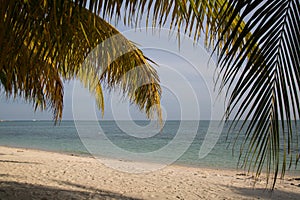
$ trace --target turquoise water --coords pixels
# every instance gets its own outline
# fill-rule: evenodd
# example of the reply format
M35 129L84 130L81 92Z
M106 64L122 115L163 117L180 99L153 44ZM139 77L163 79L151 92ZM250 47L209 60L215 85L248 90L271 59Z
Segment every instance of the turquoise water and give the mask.
M179 150L181 144L188 144L188 149L179 153L174 148L174 153L179 156L176 160L175 164L199 167L226 168L232 169L237 167L239 151L238 145L233 152L231 141L238 131L232 131L227 139L227 125L225 125L221 134L217 139L217 143L212 148L208 155L203 158L199 158L199 151L207 134L214 129L209 128L209 121L204 121L196 122L198 127L196 133L195 138L191 138L192 132L189 123L195 124L195 122L186 122L182 129L182 136L176 139L176 134L178 134L178 130L182 122L178 121L167 121L164 126L161 132L156 134L152 133L143 137L138 137L132 136L130 131L134 132L134 127L131 127L130 122L123 122L121 129L116 121L102 121L98 123L102 129L105 136L100 141L96 131L92 128L96 122L81 122L82 128L80 135L78 133L75 125L73 121L62 121L59 125L55 126L53 121L5 121L0 123L0 145L7 146L29 148L67 153L71 153L85 155L91 155L83 143L88 144L88 149L93 150L101 156L112 158L119 158L114 150L117 148L137 155L141 153L150 153L162 149L167 145L175 141L175 145ZM157 158L155 162L163 161L168 155L162 153L158 153ZM144 127L148 125L149 121L137 121L136 124L140 127ZM241 137L236 143L241 143L243 138ZM122 127L126 127L126 123L128 124L125 132ZM113 146L105 146L108 142ZM232 154L234 151L234 157Z

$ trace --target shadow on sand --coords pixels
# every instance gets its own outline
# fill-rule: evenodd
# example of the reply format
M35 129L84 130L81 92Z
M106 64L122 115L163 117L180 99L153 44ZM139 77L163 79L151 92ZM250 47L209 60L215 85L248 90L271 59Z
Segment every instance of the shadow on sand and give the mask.
M9 163L24 164L40 164L42 163L34 162L25 162L10 160L0 160L0 164L1 162L4 163Z
M114 199L121 200L119 199L132 200L137 200L136 198L128 197L124 195L108 191L101 190L93 188L89 188L76 184L76 185L72 183L64 182L64 184L77 187L69 190L59 188L41 185L37 185L25 183L16 182L12 181L0 181L0 199L10 200L19 199L25 200L38 199L42 200L65 199ZM85 191L79 189L81 188L85 190Z
M253 188L249 188L235 187L233 186L229 188L235 193L243 196L248 197L252 199L270 199L274 200L274 199L278 200L289 199L299 200L300 198L300 193L292 192L288 192L276 189L273 191L269 189Z

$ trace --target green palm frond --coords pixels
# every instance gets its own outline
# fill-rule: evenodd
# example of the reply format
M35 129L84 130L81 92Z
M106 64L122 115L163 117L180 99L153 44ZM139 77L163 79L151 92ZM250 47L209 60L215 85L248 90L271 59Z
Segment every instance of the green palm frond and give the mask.
M248 164L249 169L255 169L258 176L265 167L268 177L271 173L274 175L273 188L281 168L281 175L284 176L288 162L290 167L293 160L292 154L293 148L293 141L296 141L298 134L292 126L293 120L297 120L300 115L299 93L300 89L300 37L300 3L298 0L264 1L253 0L243 1L234 1L230 0L230 5L224 13L232 19L239 15L243 19L248 18L242 32L233 31L229 34L237 36L237 39L233 45L233 39L229 38L225 45L228 49L223 49L220 55L220 67L223 72L222 77L222 83L227 85L232 92L229 99L227 111L228 115L234 115L235 120L245 119L250 121L244 123L246 131L246 139L242 147L248 147L245 155L244 164ZM298 145L294 150L299 151ZM230 30L223 29L223 33ZM229 19L227 28L231 22ZM251 34L249 38L244 37Z
M107 87L115 87L119 84L117 76L123 75L130 69L140 66L144 69L144 76L151 80L149 84L155 87L147 87L149 96L142 95L129 89L136 84L136 79L132 78L121 86L124 96L129 96L131 101L136 104L150 116L150 111L156 111L159 116L160 91L159 80L157 77L156 71L148 62L141 52L129 41L124 37L112 26L91 12L72 1L4 1L1 5L1 17L0 43L1 49L0 70L5 84L9 84L12 80L11 76L4 72L11 71L17 71L15 79L20 82L14 89L16 94L24 92L27 93L26 88L20 86L24 80L22 77L31 77L34 81L44 74L32 73L31 68L39 68L44 69L40 65L46 66L47 73L50 77L55 75L61 84L60 78L69 80L77 77L85 84L96 97L99 108L103 109L103 102L102 91L100 85L100 77L104 77L104 74L110 74L111 80ZM42 100L50 102L54 111L54 119L60 119L63 107L63 99L54 93L50 93L51 88L47 88L47 95L44 93L35 94L36 90L29 92L32 96L41 95ZM81 67L90 52L103 43L110 49L102 49L102 56L99 61L88 70ZM116 52L120 52L123 48L132 50L123 55L115 56ZM28 56L22 56L21 47L28 52ZM109 70L118 68L118 73L114 74ZM53 83L53 91L60 90ZM9 93L9 87L4 86L4 91ZM37 104L42 108L46 107L45 103ZM98 76L97 84L91 80ZM41 82L41 88L45 88L45 82ZM154 109L148 109L148 103L152 105ZM102 84L109 80L102 80ZM36 98L32 98L31 101L36 101ZM108 60L114 57L114 60ZM115 67L108 67L111 65Z
M35 109L39 108L43 110L49 108L53 110L54 118L59 118L62 116L63 100L63 85L58 70L52 67L52 65L44 61L37 53L39 50L35 49L31 51L26 44L26 34L29 34L31 28L29 22L25 20L29 18L23 5L12 1L1 1L0 38L0 70L2 87L8 96L12 96L15 98L19 95L34 105Z
M63 84L60 78L59 74L57 70L47 63L42 61L36 57L30 58L30 52L26 46L22 45L18 50L18 54L15 58L15 67L11 68L6 65L1 69L0 74L0 79L2 86L8 97L11 96L15 98L20 97L33 104L35 109L39 108L42 110L49 108L52 109L55 117L60 118L62 117L63 99ZM40 67L35 67L37 65Z

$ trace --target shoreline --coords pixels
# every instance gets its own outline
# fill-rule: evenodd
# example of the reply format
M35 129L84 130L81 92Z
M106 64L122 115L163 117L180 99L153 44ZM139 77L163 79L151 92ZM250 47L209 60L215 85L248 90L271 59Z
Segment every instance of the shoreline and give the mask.
M133 163L154 164L159 164L159 163L139 161L121 160L115 158L105 157L102 156L96 157L89 153L78 153L63 151L58 151L46 149L30 148L26 147L12 146L4 145L0 145L0 149L2 147L12 149L16 149L33 151L51 153L62 154L62 155L79 157L88 158L92 158L98 160L109 160L113 161L117 160L128 163L128 162ZM206 169L217 170L232 171L247 174L247 170L245 170L241 168L235 167L236 168L230 167L226 167L206 166L187 164L186 164L173 163L168 166L179 167L181 167L197 169ZM291 172L288 168L286 171L286 175L289 176L299 176L300 178L300 169L299 167L298 171L294 170L291 170ZM249 174L251 173L253 172L249 172ZM264 172L261 173L264 174ZM0 154L1 156L1 151Z
M105 165L96 158L46 151L0 146L0 199L14 199L27 197L24 199L72 199L179 199L258 199L282 199L286 198L291 199L300 199L300 183L299 176L295 177L287 175L284 180L278 180L273 193L266 189L266 183L262 176L254 185L254 180L251 174L249 175L240 170L232 170L201 168L173 165L155 171L144 173L131 173L119 171ZM149 166L149 163L143 163L131 162L135 165L141 164ZM116 160L109 160L113 165ZM126 163L118 160L118 164Z
M81 153L83 154L70 152L62 151L58 151L45 149L31 148L26 147L12 146L0 145L0 151L2 147L7 148L13 150L22 151L26 150L27 151L32 151L39 152L50 153L68 156L72 156L80 158L88 158L97 160L99 162L104 165L105 161L112 162L112 163L117 162L116 164L125 163L131 163L133 164L138 163L141 165L160 165L160 163L151 162L143 161L139 161L125 160L101 156L97 157L89 153ZM223 168L214 166L210 167L205 166L184 164L173 163L171 164L166 166L159 169L160 170L164 168L169 166L183 168L189 168L197 170L197 169L210 170L221 170L233 172L238 172L241 174L246 174L246 173L243 169L239 168L235 168L225 167ZM141 172L144 173L149 173L147 172Z
M160 165L160 163L151 162L143 161L139 161L123 160L114 158L106 157L101 156L97 157L89 153L78 153L62 151L58 151L45 149L31 148L26 147L12 146L0 145L0 149L2 147L11 149L15 149L33 151L49 153L61 154L62 155L79 157L86 158L91 158L97 160L102 164L104 164L100 162L106 160L110 161L115 162L113 161L118 161L126 163L139 163L147 165L147 164ZM206 169L216 170L220 170L236 172L242 173L246 174L247 172L241 168L235 167L237 168L227 167L219 167L213 166L209 167L207 166L183 164L176 163L172 163L172 164L165 166L168 167L168 166L177 167L190 168L197 169L201 169L208 170ZM285 172L289 174L289 171ZM299 173L299 178L300 176L300 171ZM1 156L1 151L0 154Z

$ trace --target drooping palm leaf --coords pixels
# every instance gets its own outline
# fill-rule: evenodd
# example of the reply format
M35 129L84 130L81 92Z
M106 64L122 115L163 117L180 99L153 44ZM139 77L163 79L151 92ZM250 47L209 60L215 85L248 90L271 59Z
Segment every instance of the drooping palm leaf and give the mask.
M39 108L42 110L49 108L53 110L54 116L60 117L62 116L63 98L63 84L60 78L58 71L51 66L51 65L36 58L30 58L30 52L27 47L21 46L18 51L18 55L15 59L15 67L11 68L4 66L0 72L0 79L2 86L8 97L12 96L15 98L19 96L23 98L27 101L33 103L35 109ZM33 67L37 65L40 67Z
M232 37L228 39L225 45L227 49L221 52L220 65L222 72L222 83L228 86L231 92L227 110L228 116L234 115L235 120L245 119L250 121L249 123L245 122L246 138L242 148L246 147L244 163L248 165L250 169L256 169L257 177L265 167L268 176L274 174L273 188L280 170L283 177L288 163L290 167L293 158L292 150L296 150L296 162L298 156L299 146L293 146L293 141L296 141L298 134L293 127L293 120L297 120L300 115L300 106L299 102L300 96L300 20L300 2L297 0L261 1L255 0L237 1L229 0L230 5L224 13L233 20L239 15L243 19L247 18L246 23L241 34L237 31L233 31L229 34L237 36L237 40L233 41ZM227 29L222 30L224 34L228 30L231 25L229 19ZM244 37L251 34L249 38Z
M61 118L63 97L62 83L60 89L56 85L52 83L53 88L47 87L45 80L38 83L44 92L42 93L36 89L36 85L30 85L25 77L31 77L31 80L36 80L49 78L50 79L55 75L56 79L51 79L61 83L60 78L67 79L79 78L90 90L96 97L99 108L103 108L103 97L100 83L109 80L101 79L106 74L110 74L110 83L106 86L114 88L121 84L120 88L124 95L129 97L130 100L135 103L150 116L152 111L156 111L160 117L160 91L159 80L155 71L141 52L129 41L120 34L116 29L94 14L72 1L4 1L1 5L0 41L1 51L0 69L4 91L8 93L14 92L16 94L26 93L25 99L33 101L42 108L46 107L45 101L49 103L54 111L54 118L57 119ZM97 62L87 68L82 67L83 63L88 56L97 46L101 46L104 41L108 49L102 49L101 56ZM142 93L138 91L133 91L129 88L136 88L137 81L136 77L147 77L149 86L143 89L147 90L149 95L141 95ZM130 70L138 67L144 69L141 75L141 70L131 71L139 74L131 73L130 81L123 82L118 78ZM116 56L117 52L124 48L130 51L123 55ZM119 73L111 73L112 68L117 68ZM16 81L19 84L14 84L14 88L8 86ZM22 50L27 51L28 56L24 56ZM40 69L36 73L32 73L32 69ZM57 90L59 90L61 95L57 96ZM42 98L38 100L35 96ZM107 62L111 58L115 59Z
M0 27L1 25L0 38L1 47L0 54L0 70L2 87L8 96L13 95L14 98L21 96L26 100L34 104L35 109L39 108L44 109L49 108L53 110L55 118L58 118L62 116L63 101L63 85L58 70L52 67L49 63L45 62L34 52L29 49L25 43L26 35L28 32L29 25L26 21L27 14L23 12L25 8L17 4L15 6L13 1L6 1L1 3L1 20ZM19 24L14 22L19 21Z

